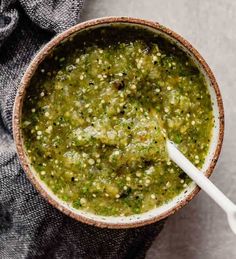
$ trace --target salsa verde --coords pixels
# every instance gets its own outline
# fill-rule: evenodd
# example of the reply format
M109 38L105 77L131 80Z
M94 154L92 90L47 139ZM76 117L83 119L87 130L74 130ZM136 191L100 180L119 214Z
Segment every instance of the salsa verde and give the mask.
M22 130L26 151L33 167L40 177L57 196L75 208L106 216L124 216L146 212L171 200L188 186L190 179L173 163L169 159L166 149L165 139L168 138L176 143L181 151L199 168L203 165L209 146L213 124L212 104L204 77L189 56L173 43L161 36L137 27L120 25L99 28L82 32L63 43L42 63L32 79L25 98L23 109Z

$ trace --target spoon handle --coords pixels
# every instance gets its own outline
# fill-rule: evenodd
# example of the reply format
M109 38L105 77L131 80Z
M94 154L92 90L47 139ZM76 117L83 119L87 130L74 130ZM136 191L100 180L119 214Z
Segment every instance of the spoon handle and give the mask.
M207 177L188 160L176 147L174 144L167 140L167 148L169 155L170 159L176 163L197 185L202 189L227 213L231 212L235 210L235 204L220 191Z

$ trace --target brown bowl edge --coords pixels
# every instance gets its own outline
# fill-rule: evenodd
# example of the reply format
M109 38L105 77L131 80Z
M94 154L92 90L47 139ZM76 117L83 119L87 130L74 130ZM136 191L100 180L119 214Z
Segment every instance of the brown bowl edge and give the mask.
M159 221L173 214L188 203L200 190L200 188L196 186L194 190L184 199L171 209L161 214L150 219L132 223L120 223L120 224L100 222L77 214L69 209L63 206L49 195L40 184L36 176L31 172L27 156L24 150L20 126L21 120L21 114L25 93L31 79L38 66L51 51L51 50L63 40L80 30L92 27L92 26L113 23L126 23L142 25L158 30L173 38L185 47L191 53L192 53L201 65L206 73L215 91L217 99L217 103L219 111L219 136L216 149L212 160L205 174L208 178L212 173L220 154L222 146L224 134L224 112L223 103L219 87L213 74L210 68L206 62L196 49L186 40L181 36L156 22L146 20L137 18L125 17L105 17L87 21L76 25L63 32L55 37L38 52L28 67L21 81L19 89L16 96L13 111L13 135L16 146L18 156L22 166L28 177L39 193L52 205L67 215L81 222L100 227L113 228L115 229L139 227Z

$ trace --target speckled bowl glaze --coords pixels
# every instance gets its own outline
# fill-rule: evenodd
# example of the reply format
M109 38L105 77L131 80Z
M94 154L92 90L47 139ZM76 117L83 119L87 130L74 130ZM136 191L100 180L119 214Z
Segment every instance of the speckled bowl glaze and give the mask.
M160 207L154 209L142 214L129 216L107 217L97 215L74 209L54 195L51 191L40 179L36 172L31 167L23 143L23 139L21 131L21 125L22 107L26 91L32 77L40 64L52 51L58 44L83 30L101 26L107 26L115 23L139 26L147 29L163 36L169 39L176 44L188 54L195 62L205 76L208 86L212 101L213 110L215 119L213 133L209 151L202 170L208 178L211 175L219 157L222 144L224 131L224 113L222 100L219 88L212 72L206 62L194 47L187 41L171 30L155 22L135 18L121 17L106 17L81 23L65 31L54 38L39 51L30 64L23 77L15 100L13 119L13 133L19 159L23 168L31 182L44 198L55 207L67 215L79 221L100 227L117 228L128 228L141 226L153 223L169 216L181 208L191 200L200 190L195 183L191 183L185 190L172 200Z

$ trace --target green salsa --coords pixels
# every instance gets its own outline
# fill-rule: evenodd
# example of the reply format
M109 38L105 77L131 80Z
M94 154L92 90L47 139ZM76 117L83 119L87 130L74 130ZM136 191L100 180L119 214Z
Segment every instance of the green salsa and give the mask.
M181 151L199 168L203 165L209 146L214 121L211 100L204 77L188 55L173 43L159 35L137 27L116 25L84 31L75 35L55 49L51 55L40 65L33 78L27 91L23 108L22 129L26 151L33 167L41 178L57 196L75 208L106 216L125 216L145 212L168 202L186 188L191 181L176 165L169 160L166 148L166 137L176 143Z

